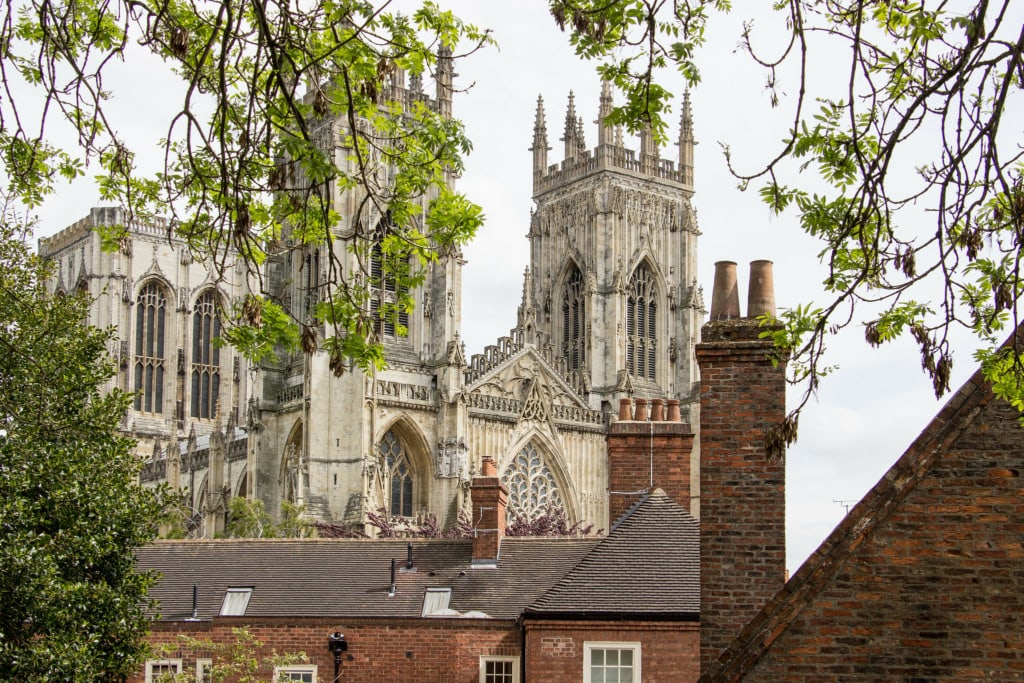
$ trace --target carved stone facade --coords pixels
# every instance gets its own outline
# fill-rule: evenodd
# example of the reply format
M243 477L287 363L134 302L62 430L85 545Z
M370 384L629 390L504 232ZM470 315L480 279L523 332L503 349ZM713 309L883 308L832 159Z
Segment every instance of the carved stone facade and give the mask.
M166 481L191 492L192 502L212 491L257 498L277 517L285 502L301 506L309 518L362 527L377 508L411 519L434 515L441 524L453 524L469 506L470 482L488 456L509 490L509 516L534 515L552 505L564 508L569 519L609 529L609 471L606 438L614 407L625 396L677 399L690 408L689 421L696 425L693 354L704 302L694 279L698 231L692 206L692 140L688 102L684 102L678 164L661 159L650 135L642 136L639 154L622 146L622 133L601 125L595 150L583 146L581 122L570 94L564 162L548 167L543 105L538 107L534 136L534 210L530 219L531 258L514 329L468 361L460 338L462 255L453 251L426 265L423 283L411 294L419 304L408 316L406 337L383 333L388 367L371 376L353 367L336 377L324 351L300 352L251 369L226 364L220 380L221 404L242 427L216 431L231 453L233 439L244 439L245 466L225 457L216 476L186 452L189 424L201 435L212 423L160 417L160 436L168 448L145 446L172 465L150 467L147 481ZM125 293L127 301L101 304L127 320L141 284L159 280L181 349L203 277L192 272L202 267L168 245L163 230L151 239L135 238L135 256L115 256L105 271L95 266L90 272L113 273L108 292ZM351 245L360 226L344 219L329 246L310 248L291 243L286 233L263 273L273 296L321 335L312 318L328 268L359 274L367 268ZM441 67L435 97L424 95L418 81L409 89L397 73L388 88L389 97L402 102L420 101L441 112L450 112L450 72ZM317 140L344 162L344 123L337 120L317 131ZM188 404L188 387L174 381L176 356L167 355L166 395ZM338 215L352 217L361 196L334 188L333 203ZM139 437L154 428L139 414L131 427ZM599 105L602 119L612 107L607 87ZM212 516L201 527L208 533L224 523ZM192 361L186 352L180 361L187 375ZM131 265L151 261L152 274ZM227 503L203 503L214 513ZM127 389L130 369L119 378Z

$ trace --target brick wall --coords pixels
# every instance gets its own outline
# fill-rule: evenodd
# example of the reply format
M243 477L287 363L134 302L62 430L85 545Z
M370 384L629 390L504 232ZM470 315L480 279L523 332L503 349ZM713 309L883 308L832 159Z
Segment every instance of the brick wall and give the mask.
M525 662L527 682L564 681L583 681L584 644L589 641L616 642L639 642L641 646L641 666L642 682L669 681L683 683L697 680L699 673L699 625L692 622L585 621L560 620L525 620L524 625L526 632L526 651Z
M782 603L773 622L762 624L748 637L749 649L734 659L756 661L743 681L917 680L934 682L1024 680L1024 435L1017 411L1002 401L979 402L970 382L950 403L894 467L852 512L786 587L794 598ZM735 672L711 680L737 680ZM756 652L762 643L770 644L758 660Z
M783 584L785 577L785 465L781 458L769 460L764 447L765 428L782 421L785 416L785 363L774 367L768 355L772 347L768 341L758 339L760 330L755 319L734 319L707 323L702 330L702 343L695 349L701 372L700 422L701 570L701 659L705 666L714 661L737 634Z
M619 420L611 424L607 438L609 466L609 524L613 524L626 510L650 489L653 469L653 486L662 488L676 503L688 509L690 504L690 461L694 436L689 425L681 422L653 421L644 422Z
M409 619L349 620L312 619L307 620L219 618L212 622L190 624L182 622L155 623L149 639L151 643L178 643L178 633L186 633L199 639L222 643L234 643L233 629L244 626L263 644L256 657L263 661L274 654L305 652L310 663L318 665L318 683L329 683L333 678L334 656L327 650L327 639L332 632L342 631L349 645L342 666L340 680L349 683L407 682L412 683L477 683L479 679L479 658L485 655L519 655L521 650L521 631L514 622L501 620L467 619ZM167 656L183 659L185 669L194 672L196 657L207 657L207 653L182 650L173 652ZM262 680L270 680L272 667L266 664L261 672ZM141 672L134 682L141 683L144 679Z

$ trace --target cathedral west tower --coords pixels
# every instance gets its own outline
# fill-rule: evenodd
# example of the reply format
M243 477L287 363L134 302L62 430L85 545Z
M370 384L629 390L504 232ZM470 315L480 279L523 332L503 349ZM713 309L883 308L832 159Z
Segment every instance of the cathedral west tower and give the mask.
M538 101L533 140L533 195L535 206L530 225L531 263L526 296L536 322L535 343L548 349L591 408L608 414L623 396L676 398L695 412L692 389L697 378L693 351L703 313L702 297L696 283L697 220L690 202L693 192L693 134L688 95L684 100L675 160L662 158L650 129L641 134L639 151L624 148L621 129L604 123L613 106L610 85L605 82L600 98L597 147L586 147L582 118L577 115L574 98L570 92L563 130L564 158L560 164L548 165L548 134L543 100Z

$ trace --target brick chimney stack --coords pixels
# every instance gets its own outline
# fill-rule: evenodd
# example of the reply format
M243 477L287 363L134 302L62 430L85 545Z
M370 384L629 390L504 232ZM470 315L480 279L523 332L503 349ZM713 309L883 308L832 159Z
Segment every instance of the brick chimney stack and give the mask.
M501 541L505 531L507 491L499 479L494 461L489 457L483 457L481 476L474 478L471 485L471 494L473 506L473 534L472 565L477 566L491 567L497 565Z
M754 316L775 312L771 262L757 260L751 264L748 317L740 319L734 262L717 263L713 296L726 299L712 302L710 321L702 327L702 342L695 347L701 375L700 411L701 581L701 669L705 672L743 627L785 582L785 464L782 458L769 459L765 446L765 430L785 418L785 362L772 366L772 342L758 337L762 330Z
M634 403L628 398L622 398L620 404L618 420L611 424L606 442L609 461L609 527L632 505L652 488L661 488L680 506L690 509L690 462L694 439L690 425L681 421L679 400L657 398L649 400L638 398Z

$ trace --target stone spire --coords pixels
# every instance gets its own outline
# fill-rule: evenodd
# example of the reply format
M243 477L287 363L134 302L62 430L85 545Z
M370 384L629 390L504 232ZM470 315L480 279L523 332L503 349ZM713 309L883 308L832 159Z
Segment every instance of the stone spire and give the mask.
M659 152L650 123L646 123L641 131L640 140L640 155L642 172L649 174L654 174L657 169L659 156Z
M436 86L436 98L439 113L446 117L450 117L452 113L452 101L454 70L453 72L452 52L450 48L443 46L439 49L435 76Z
M577 124L576 145L578 154L584 154L587 150L585 139L585 131L582 116L577 117Z
M689 90L684 94L680 124L680 135L678 143L678 164L679 170L682 175L682 182L687 185L693 185L694 147L696 143L693 134L693 124L691 112Z
M543 100L542 96L538 96L537 106L535 119L533 143L529 150L533 152L533 168L535 176L538 174L543 175L547 169L547 153L550 149L548 142Z
M598 146L610 145L614 143L614 138L615 132L613 127L605 121L613 109L613 101L611 84L608 80L603 81L599 103L598 117L595 122L598 126Z
M576 155L577 151L577 145L578 119L575 108L574 93L570 90L565 122L564 133L561 139L564 143L564 158L568 159Z

